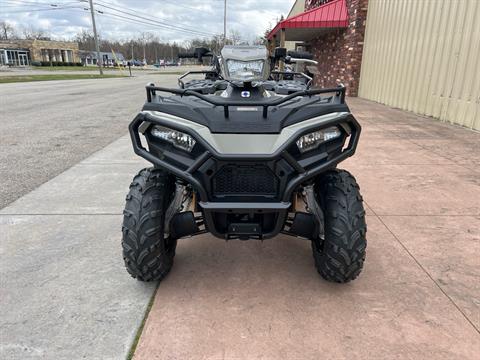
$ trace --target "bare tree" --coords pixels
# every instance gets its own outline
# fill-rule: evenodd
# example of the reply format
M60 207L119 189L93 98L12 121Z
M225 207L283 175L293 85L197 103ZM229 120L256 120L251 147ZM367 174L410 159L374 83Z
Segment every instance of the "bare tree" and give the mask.
M49 33L41 29L35 28L31 26L29 26L23 28L22 32L25 39L34 40L51 40Z
M273 24L269 23L267 28L262 36L257 36L253 43L256 45L267 45L268 41L268 36L272 30L272 25Z
M74 41L78 43L79 44L79 48L80 50L84 50L93 51L95 48L95 41L94 37L92 33L84 29L83 29L74 37Z
M0 39L3 40L8 40L16 38L16 32L14 26L10 24L5 21L1 21L0 24Z
M232 29L230 32L229 39L233 45L237 45L240 41L241 40L241 36L239 32L239 31Z

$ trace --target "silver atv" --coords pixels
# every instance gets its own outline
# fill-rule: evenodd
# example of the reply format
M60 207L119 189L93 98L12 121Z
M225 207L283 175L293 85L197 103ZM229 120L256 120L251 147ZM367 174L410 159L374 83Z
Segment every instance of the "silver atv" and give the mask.
M337 169L337 164L354 154L362 129L345 103L345 89L342 85L327 89L311 89L312 75L300 70L303 64L316 64L308 53L292 53L278 47L271 57L263 46L226 46L219 57L202 48L182 57L212 57L213 69L206 71L194 71L179 77L179 88L165 88L150 84L146 86L147 101L129 127L135 153L154 164L135 176L126 199L123 227L123 255L128 273L142 281L162 280L173 266L177 239L208 232L221 239L262 240L274 237L281 233L311 241L315 266L325 280L343 283L355 279L361 272L365 257L366 245L365 213L359 188L354 177L346 171ZM282 71L285 64L293 64L297 69ZM202 74L202 79L186 79Z

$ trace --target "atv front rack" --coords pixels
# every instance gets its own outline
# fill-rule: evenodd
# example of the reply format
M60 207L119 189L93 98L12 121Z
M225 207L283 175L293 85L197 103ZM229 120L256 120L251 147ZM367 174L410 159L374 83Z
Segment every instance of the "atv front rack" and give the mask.
M296 72L278 71L271 71L271 75L274 77L276 77L276 79L274 78L277 82L280 78L280 76L283 78L285 78L285 76L296 76L304 78L307 82L307 84L309 87L313 80L312 77L309 76L302 72Z
M196 70L192 71L188 71L178 78L178 83L182 90L183 89L185 88L185 82L182 80L185 78L190 75L200 74L204 74L207 76L211 75L212 76L219 76L218 72L214 70Z
M276 98L271 100L253 101L249 101L244 99L240 100L233 100L215 96L204 95L188 89L179 89L160 87L156 86L153 84L149 84L146 86L147 100L151 104L153 96L156 96L156 92L164 92L182 96L192 96L200 99L215 106L222 106L224 109L224 115L227 119L229 116L229 106L244 107L253 107L258 106L263 108L263 118L267 118L268 114L268 108L272 106L278 106L287 102L297 97L311 97L315 95L331 93L335 93L340 100L340 105L345 103L346 86L340 86L335 88L315 89L311 89L295 92L284 97Z

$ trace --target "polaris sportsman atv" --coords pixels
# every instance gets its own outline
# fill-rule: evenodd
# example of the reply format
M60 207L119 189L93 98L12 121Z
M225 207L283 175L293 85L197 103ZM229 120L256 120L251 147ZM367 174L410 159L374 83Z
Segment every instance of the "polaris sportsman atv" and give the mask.
M272 71L279 62L282 70L285 63L299 65L316 63L308 53L288 53L285 49L276 48L272 57L263 46L226 46L218 57L201 48L183 56L201 59L206 56L213 56L213 70L190 72L179 78L179 88L165 88L150 84L146 85L147 101L129 127L135 153L152 163L153 167L141 170L134 178L127 196L123 225L123 255L128 272L135 278L144 281L160 280L166 276L173 264L178 239L207 232L226 240L269 239L281 233L310 240L316 269L326 280L343 283L355 279L362 270L366 248L366 232L365 213L359 189L354 177L346 171L337 169L337 164L354 154L362 129L345 104L345 86L326 89L311 89L312 78L301 71ZM204 79L186 81L187 75L204 74Z

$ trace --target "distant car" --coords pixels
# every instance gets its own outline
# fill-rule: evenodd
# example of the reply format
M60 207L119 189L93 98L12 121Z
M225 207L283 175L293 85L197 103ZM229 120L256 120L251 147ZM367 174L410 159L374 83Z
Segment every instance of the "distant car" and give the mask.
M131 66L144 66L144 63L138 60L132 60L129 62L133 65Z

